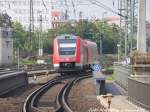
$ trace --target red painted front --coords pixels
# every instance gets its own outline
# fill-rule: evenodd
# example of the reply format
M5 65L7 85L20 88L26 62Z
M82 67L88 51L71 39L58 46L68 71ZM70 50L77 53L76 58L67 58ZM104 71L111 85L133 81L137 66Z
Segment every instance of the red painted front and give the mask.
M81 39L82 38L78 37L76 43L77 44L76 49L76 61L74 62L78 63L81 63Z
M53 64L59 64L61 62L73 62L80 63L81 61L80 57L81 59L81 50L80 45L81 47L81 41L80 37L78 37L76 43L76 52L75 50L76 54L75 52L76 55L73 57L67 57L61 58L59 57L58 42L56 37L54 40L54 49L53 60Z
M53 54L53 64L59 64L59 58L58 45L57 38L55 38L54 41Z
M59 53L58 45L57 36L54 40L54 49L53 53L54 51L53 56L53 64L59 64L61 62L75 62L75 63L83 65L92 64L96 61L97 57L97 49L95 44L86 40L83 40L79 37L77 37L76 44L76 49L75 54L76 54L75 56L71 56L60 58ZM81 59L82 58L84 59Z

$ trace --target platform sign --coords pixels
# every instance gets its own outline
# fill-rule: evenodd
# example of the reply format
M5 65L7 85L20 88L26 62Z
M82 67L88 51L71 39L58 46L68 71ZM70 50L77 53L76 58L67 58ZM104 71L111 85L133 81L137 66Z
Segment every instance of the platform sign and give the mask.
M95 64L91 65L91 67L93 70L94 71L101 71L101 67L100 64Z

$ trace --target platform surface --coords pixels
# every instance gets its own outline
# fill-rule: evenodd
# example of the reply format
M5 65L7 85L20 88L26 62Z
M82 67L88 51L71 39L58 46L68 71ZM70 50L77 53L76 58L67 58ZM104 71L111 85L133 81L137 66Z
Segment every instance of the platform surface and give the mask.
M93 71L93 75L96 80L105 80L106 79L105 75L101 74L103 73L99 71Z
M149 111L142 108L129 101L128 98L127 93L123 88L119 87L119 85L112 81L113 82L108 81L110 82L106 81L106 92L108 93L112 93L113 96L111 101L110 112L149 112ZM97 100L107 108L108 108L108 105L107 98L99 95L98 97L97 95Z

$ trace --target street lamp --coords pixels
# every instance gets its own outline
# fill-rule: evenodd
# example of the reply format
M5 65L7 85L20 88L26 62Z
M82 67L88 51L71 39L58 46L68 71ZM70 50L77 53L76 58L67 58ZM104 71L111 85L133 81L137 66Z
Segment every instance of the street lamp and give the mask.
M117 44L118 52L118 63L120 60L120 44Z

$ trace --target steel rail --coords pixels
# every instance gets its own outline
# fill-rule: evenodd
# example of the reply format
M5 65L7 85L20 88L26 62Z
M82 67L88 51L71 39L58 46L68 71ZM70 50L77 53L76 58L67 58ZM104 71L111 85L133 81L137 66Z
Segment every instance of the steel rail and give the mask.
M75 80L70 81L65 85L57 96L56 103L57 103L57 107L56 112L73 112L73 111L70 106L67 100L68 98L69 93L74 84L75 84L79 81L84 79L87 78L91 77L91 75L87 75L89 76L81 76L77 78L73 79Z
M42 95L51 87L54 85L58 84L59 83L60 83L63 78L64 77L58 77L60 78L57 77L53 78L53 79L49 81L45 84L30 94L26 99L23 106L22 111L23 112L31 112L33 109L34 111L34 109L37 105L38 100L40 97Z
M49 81L39 88L37 89L28 96L25 101L23 105L22 112L26 112L37 111L41 111L39 110L38 109L37 107L36 109L38 101L41 96L51 87L59 83L62 83L60 82L64 79L67 79L71 77L72 76L58 76L54 78Z
M49 81L45 84L39 88L37 89L28 96L25 101L23 105L22 112L26 112L39 111L41 111L37 109L39 108L36 108L40 97L51 87L59 83L61 83L62 80L65 79L71 78L71 82L70 79L67 84L66 83L64 87L63 87L59 93L56 98L56 102L57 106L56 112L62 112L64 111L69 112L73 112L70 107L67 101L69 93L71 89L76 82L85 78L91 77L91 74L90 76L86 76L72 77L73 76L56 77Z

